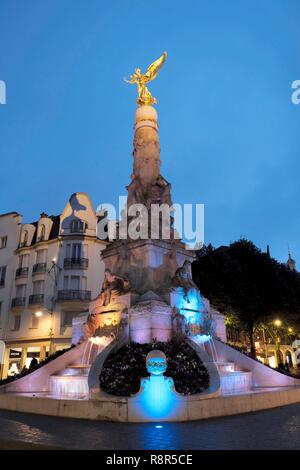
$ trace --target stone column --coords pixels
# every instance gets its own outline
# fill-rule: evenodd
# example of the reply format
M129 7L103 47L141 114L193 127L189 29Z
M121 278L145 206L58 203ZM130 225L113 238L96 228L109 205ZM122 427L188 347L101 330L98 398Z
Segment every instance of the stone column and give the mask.
M41 346L40 349L40 361L41 361L45 360L46 356L46 346Z
M131 176L131 182L127 188L128 192L127 204L128 209L135 204L141 204L148 210L147 215L144 211L142 219L145 223L145 231L151 227L150 210L152 204L161 206L163 204L171 208L172 204L171 191L171 185L163 177L160 173L160 150L158 130L157 113L155 109L151 106L144 105L137 109L135 115L133 161L133 172ZM153 238L160 238L163 226L165 227L164 238L170 239L169 230L172 223L168 209L166 210L164 219L161 214L157 214L158 222L154 224L157 234Z
M8 346L5 350L4 360L4 364L3 362L0 378L3 379L7 377L7 376L9 365L9 359L10 349Z
M135 124L134 145L133 156L134 158L133 173L132 177L139 179L142 186L146 186L156 180L160 174L160 149L158 132L157 113L155 109L151 106L141 106L136 110L135 117Z
M26 364L27 352L27 347L23 347L22 349L21 356L20 367L20 371L24 368Z

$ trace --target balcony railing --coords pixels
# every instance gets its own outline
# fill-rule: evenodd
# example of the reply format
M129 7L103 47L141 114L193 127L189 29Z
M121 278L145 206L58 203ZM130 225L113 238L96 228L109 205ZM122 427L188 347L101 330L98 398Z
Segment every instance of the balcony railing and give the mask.
M91 291L85 290L59 290L58 293L57 300L60 301L69 301L67 300L75 301L79 301L77 300L84 301L89 301L91 298Z
M33 265L33 268L32 272L33 274L37 273L41 273L46 272L47 267L46 263L37 263Z
M11 307L14 308L14 307L25 306L25 304L26 298L24 297L16 297L12 299Z
M29 305L43 304L44 300L44 294L34 294L29 296Z
M89 260L86 258L65 258L64 261L64 268L67 269L87 269Z
M16 270L16 278L23 277L27 277L28 275L29 268L27 267L21 267Z

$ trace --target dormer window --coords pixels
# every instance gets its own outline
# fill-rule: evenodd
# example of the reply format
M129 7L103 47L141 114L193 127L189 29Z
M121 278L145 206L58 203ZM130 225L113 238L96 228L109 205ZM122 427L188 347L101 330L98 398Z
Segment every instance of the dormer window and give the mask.
M27 245L28 239L28 232L29 231L25 230L23 231L22 232L21 239L20 241L20 245L18 246L22 247Z
M87 223L81 220L77 219L76 219L72 221L70 225L70 229L71 233L85 233L85 232L87 228Z
M46 225L42 224L40 225L38 231L39 229L38 234L37 241L41 241L45 240L45 226Z

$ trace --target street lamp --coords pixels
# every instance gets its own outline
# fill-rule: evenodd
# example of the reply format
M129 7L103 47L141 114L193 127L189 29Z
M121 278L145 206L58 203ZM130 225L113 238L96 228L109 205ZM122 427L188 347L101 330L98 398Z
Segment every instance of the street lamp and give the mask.
M42 309L44 310L39 310L34 313L34 315L38 318L42 317L44 314L45 313L49 314L51 323L50 324L49 334L50 338L49 350L51 351L52 340L53 332L53 312L52 308L51 310L44 308Z
M274 334L275 344L275 354L277 365L278 368L281 359L280 358L280 349L279 345L280 341L279 334L279 329L282 325L282 321L280 319L276 319L273 323L276 328L275 335Z

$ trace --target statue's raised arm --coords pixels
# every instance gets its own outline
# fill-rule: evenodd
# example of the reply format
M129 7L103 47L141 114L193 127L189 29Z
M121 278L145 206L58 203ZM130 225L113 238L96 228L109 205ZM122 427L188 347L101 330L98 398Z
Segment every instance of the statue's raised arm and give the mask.
M140 106L147 105L151 105L157 103L157 100L152 96L150 92L146 86L146 82L147 83L153 80L157 77L159 71L163 65L166 60L167 54L168 53L164 52L161 57L152 63L150 65L147 70L145 74L142 74L140 68L136 68L134 74L130 76L130 79L128 80L125 79L126 82L131 84L136 83L138 86L138 97L137 102Z

